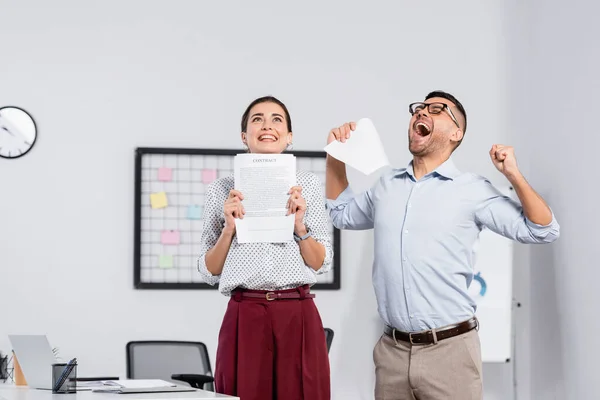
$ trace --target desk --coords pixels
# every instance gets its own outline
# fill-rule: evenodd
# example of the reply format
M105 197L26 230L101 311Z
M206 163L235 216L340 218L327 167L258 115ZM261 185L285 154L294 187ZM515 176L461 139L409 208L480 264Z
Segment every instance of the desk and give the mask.
M51 390L30 389L23 386L17 386L10 384L0 384L0 400L197 400L240 400L239 397L234 397L215 393L210 391L198 390L191 392L144 393L125 394L107 393L95 393L88 390L70 394L52 394Z

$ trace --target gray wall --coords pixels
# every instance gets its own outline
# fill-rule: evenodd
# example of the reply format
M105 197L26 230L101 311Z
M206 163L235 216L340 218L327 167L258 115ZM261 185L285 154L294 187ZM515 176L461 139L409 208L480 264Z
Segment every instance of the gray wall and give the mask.
M518 5L514 1L509 8L514 18L511 40L512 58L512 115L514 140L528 157L528 177L550 203L561 221L562 237L552 246L531 248L530 305L530 351L531 369L530 390L534 399L598 399L596 373L600 347L596 342L585 338L600 328L597 316L600 297L597 289L599 248L596 242L599 222L597 180L593 176L597 167L598 129L600 52L597 47L600 30L597 23L600 7L596 2L579 0L570 2L551 0Z

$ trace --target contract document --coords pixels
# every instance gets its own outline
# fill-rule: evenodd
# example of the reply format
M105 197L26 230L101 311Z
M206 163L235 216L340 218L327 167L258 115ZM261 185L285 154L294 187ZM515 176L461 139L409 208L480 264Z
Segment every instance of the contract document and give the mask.
M234 188L243 194L242 204L245 212L243 219L236 218L236 234L238 243L245 243L268 242L273 243L293 241L294 214L287 215L287 202L290 196L289 191L296 183L296 157L290 154L238 154L234 160Z
M389 166L389 161L378 133L374 125L370 119L366 118L362 118L357 122L355 130L351 132L350 138L343 143L339 141L335 141L327 145L324 150L333 157L356 169L366 175L368 175L385 166Z

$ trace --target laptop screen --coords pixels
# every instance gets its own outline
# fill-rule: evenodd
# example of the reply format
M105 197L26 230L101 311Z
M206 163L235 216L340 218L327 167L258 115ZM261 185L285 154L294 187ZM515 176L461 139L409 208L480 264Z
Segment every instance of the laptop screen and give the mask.
M45 335L9 335L10 342L29 387L40 389L52 389L52 364L57 362L50 345Z

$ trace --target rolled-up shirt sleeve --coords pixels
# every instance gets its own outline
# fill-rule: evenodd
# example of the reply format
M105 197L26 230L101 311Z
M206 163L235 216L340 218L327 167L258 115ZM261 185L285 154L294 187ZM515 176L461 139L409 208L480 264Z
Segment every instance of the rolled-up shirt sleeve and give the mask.
M220 279L220 275L212 275L206 266L205 257L207 252L215 246L222 231L224 221L223 210L223 204L218 204L216 193L216 188L214 184L210 184L207 188L203 216L203 229L200 242L199 255L197 261L197 268L202 277L203 281L208 284L213 285L217 284Z
M374 224L373 189L368 190L355 196L349 185L335 200L328 199L326 205L330 217L334 226L339 229L360 230L364 230L373 228Z
M483 188L484 195L477 207L475 213L475 219L477 223L488 228L492 231L510 239L523 243L533 244L542 243L550 243L556 240L560 235L560 227L552 211L552 219L550 223L546 225L542 225L534 223L525 216L522 206L517 202L509 197L504 195L488 181L485 180Z
M332 236L329 227L329 220L325 206L325 199L320 181L316 175L311 174L309 182L311 190L307 191L306 202L307 200L307 208L304 220L306 226L311 233L313 238L320 244L324 246L325 252L324 260L320 269L316 270L316 274L323 274L331 271L333 260L333 255Z

